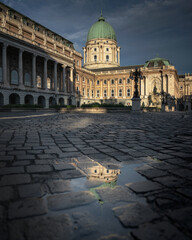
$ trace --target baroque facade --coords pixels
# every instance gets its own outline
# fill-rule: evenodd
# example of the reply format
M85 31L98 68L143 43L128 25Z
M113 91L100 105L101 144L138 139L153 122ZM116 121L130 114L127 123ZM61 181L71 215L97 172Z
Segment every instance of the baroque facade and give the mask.
M87 39L84 50L84 66L82 66L82 55L74 49L73 43L65 38L5 5L0 2L0 106L10 104L39 104L46 108L52 105L59 104L74 105L79 106L85 103L91 103L95 102L104 103L121 103L127 105L131 105L134 91L134 82L130 77L131 72L135 71L135 67L140 68L143 77L139 81L138 85L142 106L159 106L163 98L170 107L176 107L177 103L184 104L185 109L186 101L191 102L192 82L191 75L185 76L179 76L175 68L168 60L161 58L155 58L148 61L142 65L120 67L120 48L118 45L115 32L111 25L105 21L104 17L101 15L96 23L94 23L88 32Z

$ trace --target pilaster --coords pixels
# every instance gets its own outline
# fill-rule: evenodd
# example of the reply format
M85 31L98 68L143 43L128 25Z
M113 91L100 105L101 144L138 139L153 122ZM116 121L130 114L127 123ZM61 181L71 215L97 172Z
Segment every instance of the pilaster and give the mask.
M54 62L54 90L57 91L57 62Z
M19 87L22 87L20 88L24 87L23 82L23 51L21 48L19 51Z
M8 84L7 79L7 46L9 46L5 43L3 44L2 53L2 61L3 75L3 83L7 85Z
M44 79L43 84L43 88L46 89L47 89L47 63L48 59L46 58L44 58L44 77L43 81Z

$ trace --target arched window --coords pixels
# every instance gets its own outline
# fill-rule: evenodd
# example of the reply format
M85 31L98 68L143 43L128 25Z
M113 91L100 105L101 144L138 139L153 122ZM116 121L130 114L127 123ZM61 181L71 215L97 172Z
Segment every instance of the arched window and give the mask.
M122 95L122 89L119 89L119 97L123 96Z
M0 67L0 82L4 82L3 81L2 68L3 67Z
M16 70L12 70L11 73L11 84L19 84L18 73Z
M98 81L97 79L97 85L101 84L100 83L99 79Z
M119 79L119 84L122 84L122 79Z
M128 85L130 83L130 79L128 77L127 82Z
M111 82L111 84L114 84L114 79L112 79Z
M26 86L31 86L31 75L29 73L25 73L24 78L24 82Z
M94 55L94 60L96 63L97 59L97 55Z
M127 89L127 96L130 96L130 89Z
M108 63L109 59L109 55L106 55L106 60Z
M107 80L104 80L104 84L106 85L107 84Z

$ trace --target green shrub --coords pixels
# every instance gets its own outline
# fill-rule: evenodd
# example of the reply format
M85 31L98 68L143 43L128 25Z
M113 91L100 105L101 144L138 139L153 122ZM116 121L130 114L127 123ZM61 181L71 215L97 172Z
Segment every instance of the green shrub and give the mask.
M75 109L77 107L74 105L67 105L67 109Z
M111 108L116 107L114 108L119 107L117 108L122 107L120 108L124 107L128 108L129 110L130 106L124 106L124 105L120 103L121 104L114 104L102 103L102 104L95 102L97 103L83 104L80 106L83 108L89 108L100 107L107 108Z

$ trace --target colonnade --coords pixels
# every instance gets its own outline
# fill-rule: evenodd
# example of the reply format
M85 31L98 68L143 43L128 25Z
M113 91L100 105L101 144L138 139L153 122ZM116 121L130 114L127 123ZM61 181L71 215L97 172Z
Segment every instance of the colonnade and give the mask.
M34 52L29 52L30 53L32 54L32 73L31 84L29 87L37 89L37 70L36 72L37 57L43 57L44 61L43 74L42 84L41 88L45 90L49 90L47 88L47 84L48 72L47 63L49 60L53 62L54 62L53 75L54 89L50 89L53 91L58 92L58 91L64 93L74 93L74 89L73 84L74 86L73 71L73 67L56 61L52 58L48 56L44 56ZM3 83L5 86L9 86L10 84L8 77L7 55L7 49L9 46L18 49L18 48L13 45L9 45L5 42L3 42L2 51L2 77ZM23 70L23 52L27 52L29 51L25 50L21 48L19 48L18 61L18 87L22 89L24 88ZM58 89L57 86L58 77L57 74L57 67L59 63L62 67L62 74L61 83L62 89ZM68 79L66 77L66 68L70 69L70 75ZM67 86L66 81L68 81L68 85ZM68 89L65 87L68 86Z

